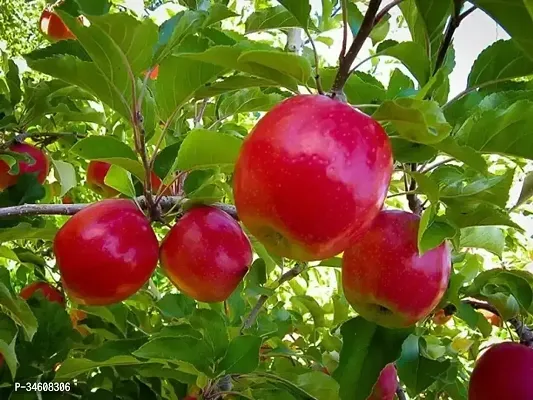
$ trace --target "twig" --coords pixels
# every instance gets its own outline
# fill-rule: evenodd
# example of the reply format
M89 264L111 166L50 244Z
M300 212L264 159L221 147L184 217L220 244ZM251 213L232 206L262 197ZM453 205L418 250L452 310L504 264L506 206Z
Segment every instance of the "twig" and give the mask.
M424 169L419 171L421 174L425 174L437 168L438 167L448 163L456 160L453 158L448 158L444 160L443 160L432 165Z
M423 211L421 202L416 195L415 191L417 187L416 180L412 177L411 180L408 193L406 195L408 202L409 207L413 213L417 215L421 215L422 211ZM417 172L417 166L415 163L411 165L411 172Z
M342 97L343 88L350 75L351 67L361 49L372 30L375 18L381 4L381 0L370 0L368 8L360 28L350 48L347 53L340 62L340 65L331 90L331 97L334 98L338 96Z
M202 126L202 120L207 106L209 101L209 98L204 98L196 116L195 115L194 124L194 128L198 128Z
M312 38L311 33L307 32L311 46L312 46L315 60L315 75L316 87L319 94L323 95L324 93L323 88L321 83L320 72L320 62L318 53L315 42Z
M341 0L341 4L343 24L343 38L341 50L339 56L339 64L341 64L346 54L347 47L348 33L348 0Z
M407 400L406 397L405 393L399 384L396 391L396 394L398 398L398 400Z
M459 100L470 93L488 86L507 81L509 79L503 78L505 79L497 79L485 82L481 84L477 85L475 85L466 89L447 102L442 108L446 108L455 102Z
M436 61L434 70L434 74L441 68L444 63L447 53L452 42L454 33L459 26L461 22L460 12L464 0L454 0L454 15L451 17L446 29L443 41L440 46Z
M390 11L393 8L400 4L404 0L394 0L383 8L376 16L375 20L374 21L374 27L378 25L381 21Z
M245 320L242 326L240 331L241 335L254 324L260 311L270 296L266 295L261 295L256 304L248 316ZM272 289L274 290L278 288L284 283L294 278L300 274L306 269L307 265L306 263L298 263L295 267L284 273L275 284Z
M79 203L77 204L27 204L9 207L0 208L0 218L19 216L44 215L73 215L94 203ZM163 196L159 204L163 210L169 209L177 203L183 202L183 197L179 196ZM224 211L236 219L238 219L235 207L231 205L222 203L215 203L211 205ZM147 208L147 203L144 196L140 196L134 199L142 208Z
M477 10L477 6L474 6L468 9L468 10L461 14L459 18L461 22L473 12L476 10Z

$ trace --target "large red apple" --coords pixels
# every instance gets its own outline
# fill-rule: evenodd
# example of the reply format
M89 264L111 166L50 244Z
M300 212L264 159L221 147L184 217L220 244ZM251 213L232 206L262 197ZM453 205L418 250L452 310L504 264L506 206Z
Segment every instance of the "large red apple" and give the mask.
M160 251L161 264L169 279L185 294L199 301L206 302L220 302L226 300L237 287L247 272L252 262L252 249L248 239L237 222L225 212L211 206L199 206L188 211L171 229L162 243Z
M56 302L65 307L65 299L62 293L57 289L53 286L46 282L35 282L28 285L21 290L20 295L23 299L27 300L31 297L37 292L40 291L47 300L51 302Z
M234 184L235 203L239 217L252 234L272 253L279 256L305 261L324 259L340 254L352 242L367 230L383 204L391 178L393 162L389 140L383 128L370 117L354 109L349 105L321 95L299 95L286 100L275 107L260 120L245 140L235 167Z
M69 219L57 233L53 244L53 248L64 286L68 294L80 304L95 305L107 305L122 301L134 294L147 282L156 267L158 259L158 241L146 217L131 200L124 199L109 199L94 204L82 210Z
M54 40L61 40L76 39L76 37L65 24L59 16L54 12L48 9L44 9L41 15L39 23L40 29L43 33L49 37Z
M533 399L533 349L517 343L506 342L495 345L488 349L477 361L470 380L468 400L501 400L512 399L520 400Z
M354 309L363 317L380 325L390 328L397 328L410 326L429 315L441 299L447 288L451 267L451 254L449 246L446 242L422 255L418 251L417 237L420 219L417 215L402 211L381 211L368 232L343 253L342 277L345 296Z
M0 191L16 184L20 176L24 174L29 174L36 173L38 182L42 184L45 181L50 169L49 159L43 151L36 147L25 143L15 143L9 147L9 151L24 154L31 156L33 160L29 162L19 161L19 173L15 175L10 175L9 172L10 168L6 162L0 159Z
M366 400L393 400L395 396L398 386L398 378L396 369L393 363L390 363L382 370L370 396Z

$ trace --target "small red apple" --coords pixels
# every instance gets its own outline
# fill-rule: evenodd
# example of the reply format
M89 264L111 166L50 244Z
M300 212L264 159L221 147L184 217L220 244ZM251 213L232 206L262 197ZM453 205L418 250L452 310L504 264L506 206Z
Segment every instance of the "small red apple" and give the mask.
M370 396L366 400L393 400L395 396L398 386L398 378L396 369L393 363L391 363L386 365L384 369L382 370Z
M154 194L158 194L161 188L162 183L163 184L161 179L152 171L151 173L151 177L152 191ZM165 196L170 196L172 195L172 191L170 187L168 186L164 186L164 187L161 194Z
M517 343L505 342L493 346L483 353L476 363L470 379L468 400L474 400L533 399L533 349Z
M37 179L39 183L43 184L47 177L50 169L49 159L43 151L32 145L24 143L16 143L8 147L10 151L23 154L27 154L33 158L32 162L27 162L19 161L19 174L15 175L10 175L9 172L10 168L6 162L0 159L0 191L16 184L20 176L24 174L37 173Z
M452 315L448 315L446 314L444 309L441 309L435 313L432 319L433 322L437 325L443 325L445 324L452 319Z
M345 296L354 309L363 317L385 327L392 328L408 327L429 315L441 299L447 288L451 267L451 250L446 242L420 256L418 249L417 239L420 217L414 214L402 211L381 211L369 231L343 253L342 278Z
M109 199L94 204L82 210L69 219L56 234L53 245L53 249L65 289L79 304L96 305L108 305L122 301L134 294L147 282L156 267L158 259L158 241L146 217L131 200L123 199Z
M62 203L65 204L73 204L73 201L71 197L67 195L62 198Z
M40 29L43 33L52 39L57 40L61 40L76 39L76 37L65 24L59 16L54 12L48 9L44 9L41 15L39 23Z
M393 165L390 142L386 133L379 123L349 105L321 95L298 95L282 102L265 115L246 138L235 166L234 183L235 204L240 218L249 231L273 254L297 260L308 261L325 259L339 254L367 230L383 205L390 181Z
M155 65L149 72L149 77L151 80L155 80L158 78L159 70L159 65ZM144 73L145 75L148 74L148 71L145 71Z
M24 300L28 300L35 292L40 291L47 300L51 302L56 302L65 307L65 299L62 293L57 289L53 286L46 282L35 282L25 287L21 290L20 295Z
M105 178L108 172L111 167L111 164L106 162L93 160L89 162L87 173L87 186L92 190L98 194L105 198L111 198L117 196L120 192L109 186L105 184Z
M200 206L191 209L174 225L162 242L160 253L161 264L168 277L178 289L187 295L199 301L206 302L220 302L225 300L231 295L247 272L252 262L252 251L250 242L237 222L225 212L211 206Z
M501 317L487 310L486 310L481 309L477 311L480 312L487 320L490 324L497 327L501 327L502 325L502 321Z

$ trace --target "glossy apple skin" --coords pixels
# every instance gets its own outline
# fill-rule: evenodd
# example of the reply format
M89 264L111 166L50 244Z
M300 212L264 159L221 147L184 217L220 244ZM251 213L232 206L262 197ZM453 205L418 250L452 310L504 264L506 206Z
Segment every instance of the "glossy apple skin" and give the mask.
M390 142L383 128L368 116L341 102L319 95L299 95L286 100L275 107L260 120L245 140L236 164L234 178L234 191L235 203L240 219L250 232L273 254L302 261L320 260L340 254L349 244L366 231L383 205L390 181L393 165Z
M435 313L432 319L433 322L437 325L443 325L450 321L452 319L452 315L446 315L445 310L441 309Z
M390 363L382 370L370 396L366 400L394 400L395 395L398 387L398 378L396 369L393 363Z
M52 39L57 40L63 40L76 39L76 37L64 23L58 15L52 11L45 9L42 13L40 19L39 25L42 32L46 35Z
M24 300L28 300L36 291L41 291L43 295L48 301L52 302L56 302L65 307L65 299L62 293L50 284L46 282L35 282L28 285L21 290L20 295Z
M342 280L346 299L361 316L382 326L390 328L398 328L407 327L428 316L441 299L447 288L451 267L451 256L450 247L446 242L420 256L418 251L417 238L420 217L408 212L392 210L380 212L369 231L343 253Z
M158 259L158 242L154 232L145 216L132 201L125 199L109 199L94 204L77 213L64 224L54 239L53 248L65 290L73 298L80 304L93 305L107 305L123 301L138 291L148 280L156 267Z
M20 176L24 174L28 174L37 173L37 179L40 184L43 184L50 170L50 163L48 158L44 152L38 148L32 145L24 143L16 143L9 147L10 151L18 153L25 153L31 156L35 161L31 163L23 162L24 161L19 162L19 174L15 175L9 175L9 165L4 161L0 159L0 191L16 184Z
M180 291L198 301L211 303L225 301L237 287L247 272L252 262L252 251L250 242L237 222L225 212L211 206L200 206L191 209L174 225L162 242L160 253L161 264L168 277Z
M533 349L527 347L518 343L504 342L493 346L483 353L476 363L470 379L469 392L468 400L495 400L512 399L520 400L533 399Z

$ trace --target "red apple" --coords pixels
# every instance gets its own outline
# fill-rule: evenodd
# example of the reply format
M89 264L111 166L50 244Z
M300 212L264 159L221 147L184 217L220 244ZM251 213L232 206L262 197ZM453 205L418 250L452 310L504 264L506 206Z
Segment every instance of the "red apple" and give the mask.
M43 33L49 37L54 40L61 40L76 39L76 37L65 24L59 16L54 12L48 9L44 9L41 15L39 23L40 29Z
M247 272L252 262L252 251L250 242L237 222L225 212L211 206L199 206L188 211L171 229L162 243L160 251L161 264L168 277L178 289L187 295L199 301L206 302L220 302L226 300L237 287Z
M65 204L73 204L73 201L71 197L67 195L62 198L62 203Z
M151 80L155 80L158 78L159 70L159 65L156 65L149 71L149 77ZM148 73L148 71L144 71L145 75Z
M470 379L469 392L468 400L495 400L514 399L519 400L533 399L533 349L517 343L505 342L493 346L483 353L477 361Z
M105 184L105 178L108 172L111 167L111 164L106 162L93 160L89 162L87 173L87 185L90 189L99 194L105 198L109 198L117 196L120 192L109 186Z
M393 363L391 363L386 365L384 369L382 370L370 396L366 400L393 400L395 396L398 386L398 378L396 369Z
M152 191L154 194L158 194L160 190L162 184L163 184L161 179L152 171L151 173L151 177ZM164 189L163 189L161 194L166 196L170 196L172 195L172 191L170 187L168 186L164 186Z
M251 234L264 244L268 251L276 255L304 261L325 259L341 253L352 242L367 230L383 205L391 178L393 163L389 139L382 127L370 117L354 109L349 105L321 95L299 95L286 100L275 107L260 120L245 140L235 167L234 182L235 203L240 218Z
M126 299L138 291L148 280L156 267L158 259L158 241L146 217L131 200L124 199L110 199L93 204L77 213L67 221L54 237L53 249L65 289L79 304L96 305L109 305Z
M452 315L448 315L446 314L444 309L441 309L435 313L432 319L433 322L437 325L443 325L445 324L452 319Z
M40 291L47 300L51 302L56 302L65 307L65 299L62 293L57 289L53 286L46 282L35 282L21 289L20 295L24 300L28 300L35 292Z
M26 174L37 173L37 179L39 183L43 184L47 177L50 169L49 159L43 151L34 146L24 143L16 143L10 146L9 150L17 153L26 154L32 157L34 161L28 162L19 161L19 173L16 175L10 175L9 172L10 168L6 162L0 159L0 191L16 184L21 175Z
M451 267L451 254L449 246L446 242L422 255L419 254L417 240L420 217L414 214L402 211L381 211L368 232L343 253L342 277L345 296L354 309L363 317L385 327L392 328L407 327L428 316L441 299L447 288Z

